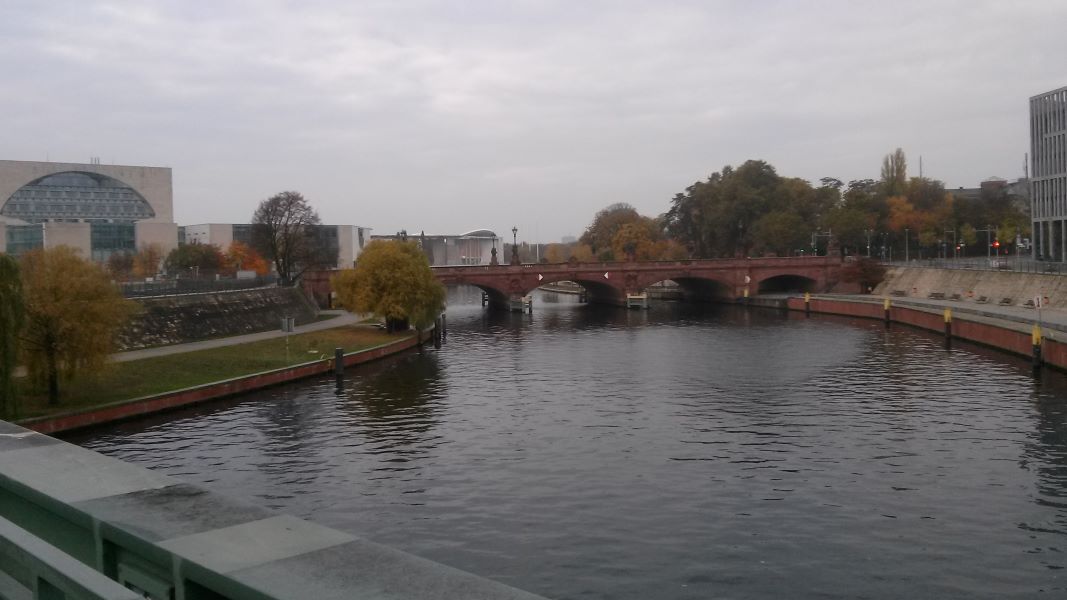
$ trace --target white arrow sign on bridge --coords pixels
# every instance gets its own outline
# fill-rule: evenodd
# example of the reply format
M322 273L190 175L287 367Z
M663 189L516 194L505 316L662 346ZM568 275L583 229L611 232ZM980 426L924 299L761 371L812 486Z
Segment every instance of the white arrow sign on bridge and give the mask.
M537 275L538 281L542 281L543 279L543 275L541 274L539 274Z
M604 278L607 279L609 279L609 273L607 272L604 273Z

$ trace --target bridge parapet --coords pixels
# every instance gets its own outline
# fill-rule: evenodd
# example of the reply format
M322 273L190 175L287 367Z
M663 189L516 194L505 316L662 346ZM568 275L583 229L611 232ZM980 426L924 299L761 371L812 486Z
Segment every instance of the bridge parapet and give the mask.
M433 267L433 271L439 280L446 284L468 284L480 287L498 302L525 295L539 286L563 280L570 280L582 284L596 300L624 304L626 294L638 293L650 285L667 280L683 282L699 295L711 293L722 300L758 294L762 282L778 278L778 287L803 282L804 291L828 292L837 284L841 260L837 257L767 257L734 259L705 259L635 262L603 262L503 265L453 266Z
M78 587L58 588L60 593L37 598L128 598L84 572L73 559L146 597L158 600L260 600L378 598L393 600L471 598L487 600L536 600L537 596L338 531L211 492L115 459L0 421L0 548L0 558L12 553L26 559L19 561L0 560L0 569L23 586L35 590L38 579L30 567L56 581L94 586L100 593L81 594ZM3 595L5 579L0 576L0 597L29 597L30 590ZM56 573L55 564L69 572Z

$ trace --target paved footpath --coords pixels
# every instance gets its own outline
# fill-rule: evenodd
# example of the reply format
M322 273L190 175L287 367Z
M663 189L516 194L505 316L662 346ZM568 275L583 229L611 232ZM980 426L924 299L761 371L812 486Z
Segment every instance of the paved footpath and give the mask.
M187 343L162 346L113 354L111 358L115 361L122 362L189 352L284 337L286 333L280 330L275 330ZM292 335L334 328L356 323L366 317L342 311L324 311L319 314L338 314L339 316L323 321L318 321L295 327Z
M953 313L972 320L987 322L998 322L1004 326L1022 331L1029 331L1031 326L1039 321L1043 328L1067 332L1067 311L1047 309L1038 310L1019 306L1000 306L996 304L981 304L965 300L940 300L889 296L892 306L903 306L939 312L951 307ZM817 298L836 299L882 304L884 296L867 295L827 294L812 296Z

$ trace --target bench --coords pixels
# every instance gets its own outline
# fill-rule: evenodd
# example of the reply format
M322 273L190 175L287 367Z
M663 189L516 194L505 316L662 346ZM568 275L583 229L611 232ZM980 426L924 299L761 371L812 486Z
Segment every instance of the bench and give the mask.
M931 292L928 296L929 299L945 300L945 294L941 292Z
M1012 298L1006 297L1002 298L998 304L1001 306L1009 306L1013 304L1014 302Z
M957 293L955 293L950 296L950 300L957 301L961 299L961 295Z
M989 299L985 296L980 296L976 299L976 303L983 304L988 303Z
M906 291L902 290L892 290L890 294L892 296L903 297L907 296L907 295Z

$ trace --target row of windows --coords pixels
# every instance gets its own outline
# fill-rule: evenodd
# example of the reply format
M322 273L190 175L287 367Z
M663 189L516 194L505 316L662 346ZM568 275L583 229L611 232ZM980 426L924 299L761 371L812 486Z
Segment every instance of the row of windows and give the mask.
M1033 199L1032 210L1034 218L1060 217L1067 216L1067 177L1063 176L1033 181Z
M1067 149L1063 134L1067 127L1067 89L1049 93L1031 100L1031 128L1033 176L1038 177L1067 172Z
M95 222L90 224L90 244L92 256L95 260L105 260L114 252L135 250L135 226L132 222L128 223L117 223ZM6 229L6 253L16 256L34 249L44 247L44 226L40 224L33 225L9 225Z

